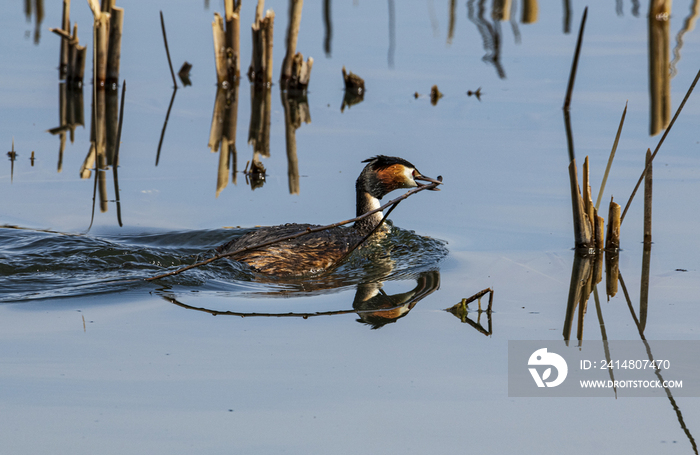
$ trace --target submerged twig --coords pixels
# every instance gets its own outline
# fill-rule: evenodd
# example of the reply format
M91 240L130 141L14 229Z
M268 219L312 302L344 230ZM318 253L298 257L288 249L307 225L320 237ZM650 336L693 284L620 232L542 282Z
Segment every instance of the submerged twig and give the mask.
M217 255L203 261L186 266L176 270L152 277L143 279L146 281L151 281L179 274L190 269L208 264L214 261L227 257L231 257L246 251L257 249L262 247L303 236L308 234L322 231L330 229L361 220L375 213L383 210L390 206L395 205L399 202L416 193L428 189L435 189L440 183L431 183L429 184L420 186L407 192L395 199L390 201L378 208L370 211L358 217L340 222L314 228L308 228L295 234L282 237L231 252Z
M622 223L632 201L647 172L647 171L656 155L679 115L698 81L700 78L700 69L689 88L685 96L664 133L660 139L650 159L644 169L621 215L620 223Z

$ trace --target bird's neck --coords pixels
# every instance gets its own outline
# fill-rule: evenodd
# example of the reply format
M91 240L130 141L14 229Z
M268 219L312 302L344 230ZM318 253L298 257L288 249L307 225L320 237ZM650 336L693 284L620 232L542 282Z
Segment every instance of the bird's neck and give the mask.
M360 216L365 214L380 207L381 205L379 200L364 189L358 187L357 190L356 216ZM382 221L383 215L381 211L377 211L371 215L355 222L354 227L363 233L369 233Z

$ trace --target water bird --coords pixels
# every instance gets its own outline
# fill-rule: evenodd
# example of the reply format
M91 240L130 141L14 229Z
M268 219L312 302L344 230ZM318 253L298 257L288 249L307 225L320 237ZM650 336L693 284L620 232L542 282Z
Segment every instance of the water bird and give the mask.
M319 274L331 268L341 260L378 227L384 217L380 210L373 214L356 221L351 227L337 227L305 235L266 246L249 250L233 256L232 259L246 264L257 272L278 276L302 276ZM358 217L379 208L382 197L397 189L427 186L416 181L423 181L438 185L442 181L423 176L414 165L402 158L379 155L363 161L366 165L356 181L356 213ZM277 226L265 227L246 234L216 248L217 254L226 254L320 226L308 224L286 224Z

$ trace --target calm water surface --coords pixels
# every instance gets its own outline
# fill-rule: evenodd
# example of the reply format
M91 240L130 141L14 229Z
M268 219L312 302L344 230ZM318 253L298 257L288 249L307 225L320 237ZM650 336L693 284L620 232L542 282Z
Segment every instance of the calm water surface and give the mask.
M17 156L0 166L0 345L0 445L9 453L428 453L523 453L697 453L700 415L697 398L667 398L527 399L507 397L507 341L526 339L564 341L567 300L574 261L566 137L561 108L583 6L540 3L536 15L523 22L523 3L517 2L507 21L494 21L490 2L399 2L305 2L297 50L315 59L307 99L310 120L294 130L295 155L287 152L284 98L276 84L271 89L269 157L256 155L248 141L253 94L245 78L239 83L236 152L228 166L208 145L217 95L210 23L220 2L118 2L125 10L121 76L127 82L116 201L113 165L97 173L89 159L92 86L87 80L82 92L83 121L62 138L47 131L59 126L58 37L47 30L61 25L61 1L44 2L40 26L35 5L27 18L23 2L14 2L0 19L0 142ZM650 89L660 77L650 75L648 4L591 5L571 109L575 153L580 164L588 154L595 199L625 102L627 117L603 199L625 203L642 170L645 150L658 144ZM296 281L265 280L228 261L149 284L140 280L207 256L214 247L254 227L289 222L331 223L354 216L354 182L366 158L378 154L402 156L427 176L444 176L442 192L423 192L404 200L390 216L395 228L381 246L360 251L330 277ZM646 339L697 340L699 280L700 102L693 93L654 162L653 246L650 261ZM700 67L700 44L693 1L675 1L664 35L672 115ZM623 223L620 267L633 308L639 312L642 287L642 199L638 196ZM638 340L640 336L622 292L600 304L608 339ZM157 149L173 94L159 23L158 11L163 10L174 67L192 62L192 85L176 90L159 154ZM270 0L265 6L275 10L274 81L283 58L288 3ZM493 314L479 313L474 301L465 319L444 310L485 288L494 288ZM364 101L343 108L342 66L366 79ZM242 68L249 65L254 4L243 2L241 26ZM80 43L92 46L88 5L73 1L71 19L79 24ZM253 189L242 172L255 155L268 170L264 184ZM582 341L602 338L596 311L587 311ZM444 96L433 106L428 94L435 83ZM569 349L578 343L574 326Z

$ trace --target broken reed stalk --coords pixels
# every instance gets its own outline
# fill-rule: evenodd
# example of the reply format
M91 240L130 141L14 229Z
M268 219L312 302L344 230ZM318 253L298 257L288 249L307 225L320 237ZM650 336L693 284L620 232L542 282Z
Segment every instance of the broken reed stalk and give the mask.
M69 87L81 87L84 74L86 50L86 46L80 46L77 35L78 31L77 24L74 24L72 36L69 29L63 29L51 28L50 30L61 37L61 61L63 61L65 52L65 64L61 63L59 70L59 78L65 80Z
M612 164L616 151L626 115L627 107L627 102L626 102L614 142L608 161L604 175L598 195L595 207L597 211L600 205L607 181Z
M65 79L67 73L69 58L69 43L62 39L60 46L59 73L59 79ZM70 33L70 0L63 0L62 21L62 25L61 30L68 34Z
M272 240L224 254L220 254L206 260L186 266L176 270L152 277L143 279L146 281L151 281L179 274L187 270L197 267L202 266L223 258L235 256L243 252L259 248L284 241L300 237L305 235L330 229L354 222L365 218L396 204L410 196L424 190L437 188L438 183L432 183L427 185L423 185L409 191L378 208L370 211L360 216L344 221L314 228L308 228L295 234Z
M271 86L273 70L272 66L274 25L275 13L270 8L263 17L264 0L259 0L256 10L255 22L251 25L252 39L252 52L251 63L248 72L249 80L257 85Z
M239 78L240 74L240 16L241 0L225 0L226 28L225 34L226 38L226 58L228 78L231 83Z
M620 212L620 205L614 202L612 198L609 206L608 221L608 225L606 238L605 249L611 251L616 251L620 246L620 227L621 223Z
M624 220L625 216L634 197L645 176L647 171L669 132L672 128L681 111L700 78L700 70L699 70L677 110L668 127L660 139L647 165L643 171L621 215L620 223Z
M160 18L162 31L164 42L167 57L172 78L174 86L177 89L178 86L176 80L174 70L172 64L168 46L167 38L162 10L160 12Z
M217 76L217 82L221 87L227 82L228 74L226 64L226 38L224 28L224 21L217 11L214 15L214 21L212 22L213 40L215 55L215 64Z
M292 68L293 60L295 55L298 36L300 26L302 9L303 5L303 0L290 0L289 5L289 21L286 39L286 54L283 61L280 79L280 82L284 87L286 83L292 76Z
M577 177L576 160L574 159L569 166L569 171L571 190L573 217L575 240L576 248L590 248L594 246L593 239L592 227L585 210L584 203L579 189Z
M110 23L110 13L101 13L97 16L95 16L94 29L95 65L95 84L98 89L104 89L106 80L107 68L108 47L109 43L109 36L108 32Z
M118 84L120 67L121 45L122 31L123 27L124 9L117 7L112 7L109 32L108 54L106 70L106 81L109 86L115 89Z
M573 60L568 84L563 109L568 112L570 106L572 93L574 85L580 53L585 25L587 16L587 12L588 6L584 10L581 21L580 28Z

